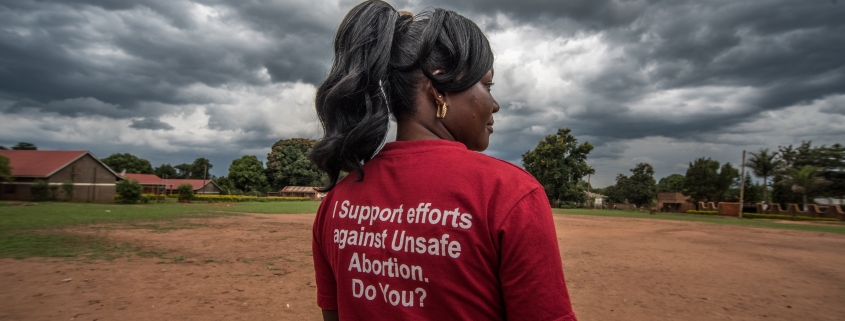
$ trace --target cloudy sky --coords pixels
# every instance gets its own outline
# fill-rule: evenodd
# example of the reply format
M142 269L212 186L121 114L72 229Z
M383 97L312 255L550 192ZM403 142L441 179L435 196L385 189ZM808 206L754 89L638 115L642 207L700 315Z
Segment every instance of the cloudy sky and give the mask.
M494 93L501 106L488 154L519 164L522 154L559 127L570 127L578 139L596 145L588 160L596 170L592 186L603 187L641 161L653 164L657 178L685 171L690 161L703 156L738 164L743 149L751 151L810 140L816 145L845 142L845 0L713 0L691 1L630 0L513 0L428 1L404 0L391 2L397 9L418 12L433 7L452 9L476 21L488 35L497 57ZM151 161L153 165L189 163L198 157L208 157L214 165L212 174L225 175L232 160L248 154L264 159L275 140L297 137L320 138L313 106L315 87L325 76L331 60L331 41L342 16L359 1L335 0L130 0L4 0L0 5L0 145L9 147L20 141L35 143L41 149L88 149L99 157L128 152Z

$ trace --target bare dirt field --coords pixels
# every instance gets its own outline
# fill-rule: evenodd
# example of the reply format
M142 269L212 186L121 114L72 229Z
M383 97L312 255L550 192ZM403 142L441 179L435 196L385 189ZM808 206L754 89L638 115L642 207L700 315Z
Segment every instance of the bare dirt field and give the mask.
M845 235L729 226L689 222L567 215L555 215L565 272L574 308L580 320L845 320ZM319 320L321 314L316 306L310 247L310 226L314 215L245 215L192 221L194 228L169 230L127 229L116 226L95 226L77 228L68 232L98 235L133 244L134 251L113 261L46 259L0 260L0 320Z

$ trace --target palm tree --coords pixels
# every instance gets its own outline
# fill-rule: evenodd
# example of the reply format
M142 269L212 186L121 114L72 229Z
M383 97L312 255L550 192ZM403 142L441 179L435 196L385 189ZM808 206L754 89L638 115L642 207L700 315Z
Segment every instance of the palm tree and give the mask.
M752 170L755 176L763 178L763 190L764 204L769 204L768 191L768 186L767 181L768 177L773 176L775 172L781 163L781 160L776 159L776 153L771 153L767 147L758 151L757 153L751 152L751 156L745 166Z
M815 188L816 188L829 182L823 178L818 176L818 168L809 165L801 168L802 169L788 168L786 179L784 183L789 185L794 193L802 194L802 198L804 209L805 211L807 209L808 197L808 193Z

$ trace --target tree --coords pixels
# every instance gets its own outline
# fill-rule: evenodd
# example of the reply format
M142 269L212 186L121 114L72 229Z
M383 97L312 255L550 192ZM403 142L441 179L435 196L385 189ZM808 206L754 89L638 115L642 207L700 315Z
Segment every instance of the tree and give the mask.
M317 186L322 185L324 175L306 158L317 141L303 138L291 138L277 141L271 148L271 152L267 154L266 170L265 174L268 181L272 188L277 190L289 185L298 186Z
M226 194L230 195L237 191L232 181L226 176L222 176L222 177L213 178L212 180L221 188L221 194Z
M686 173L683 185L684 190L683 195L688 196L698 209L698 203L705 200L713 202L717 202L722 201L730 189L736 182L739 175L737 170L727 163L720 167L720 162L708 158L706 159L702 157L691 163Z
M650 164L644 163L639 163L630 171L633 173L631 177L626 177L621 174L617 177L617 186L628 202L632 203L639 207L650 205L656 196L656 187L655 180L653 176L654 172L653 168Z
M586 162L587 156L594 147L588 142L579 145L576 138L571 134L571 130L567 128L560 128L556 135L549 135L539 142L534 150L523 153L522 158L524 168L538 180L543 186L551 205L555 207L562 202L586 202L586 197L584 188L578 184L586 175L596 173Z
M0 145L0 150L7 150L9 149L4 146Z
M743 201L749 203L756 203L762 200L763 188L759 183L753 183L750 171L745 173L744 190Z
M252 189L260 189L267 184L266 177L264 173L264 165L258 160L256 156L250 155L246 155L233 161L229 168L229 172L228 177L235 187L242 190L247 190L249 186Z
M11 148L13 150L37 150L37 147L33 144L25 142L20 142Z
M190 177L191 171L191 164L182 163L173 167L179 172L176 176L178 178L186 179Z
M11 183L13 180L13 178L11 174L12 167L10 165L10 161L7 157L0 155L0 181L3 181Z
M786 177L782 184L789 186L793 192L802 196L802 202L805 209L806 209L808 202L808 194L813 194L816 189L826 184L828 181L819 176L819 172L817 168L809 165L807 166L803 166L801 169L789 168Z
M158 177L163 178L180 178L180 177L175 168L169 164L162 164L161 166L154 168L154 172Z
M611 203L627 203L625 197L621 190L615 185L611 185L605 188L605 196L607 196L607 201ZM620 174L617 178L617 183L620 179L620 176L624 177L625 176ZM626 177L621 179L627 179Z
M128 204L133 204L138 202L141 198L143 188L141 184L137 180L133 179L124 179L117 182L116 187L116 191L120 198L120 202Z
M657 185L657 192L682 192L683 188L684 175L678 174L673 174L666 177L660 179Z
M763 179L763 186L768 187L768 178L774 175L781 163L779 159L777 159L775 153L770 153L768 149L764 148L755 153L753 152L750 153L751 156L746 163L746 165L754 174L756 176ZM769 204L768 188L763 188L763 197L764 203Z
M119 173L126 169L126 173L145 174L153 174L153 169L149 161L138 157L128 153L116 153L100 160L114 171Z
M784 181L789 179L790 168L799 172L805 166L816 167L817 175L825 180L827 184L817 187L813 192L813 196L845 199L845 146L835 144L829 147L822 145L814 148L808 140L796 148L791 145L784 147L779 147L779 155L783 162L783 167L775 173L773 191L775 201L783 203L794 202L801 202L803 195L792 192L789 185L784 185Z
M207 175L208 171L210 171L213 166L208 159L200 157L196 159L188 168L187 178L192 179L208 179Z
M180 202L189 201L193 199L193 187L192 185L187 183L182 183L184 184L179 185L177 189L178 191L178 199Z

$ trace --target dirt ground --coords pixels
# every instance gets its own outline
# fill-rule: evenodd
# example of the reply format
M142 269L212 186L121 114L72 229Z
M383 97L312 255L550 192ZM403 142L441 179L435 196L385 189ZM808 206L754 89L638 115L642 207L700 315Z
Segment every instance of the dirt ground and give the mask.
M845 235L738 227L701 223L564 215L555 215L567 283L579 320L845 320ZM193 221L202 225L193 228L166 231L95 226L76 229L70 232L99 235L161 253L146 258L130 254L111 262L36 258L22 260L0 259L0 320L320 320L320 313L316 306L310 246L310 226L314 215L245 215Z

